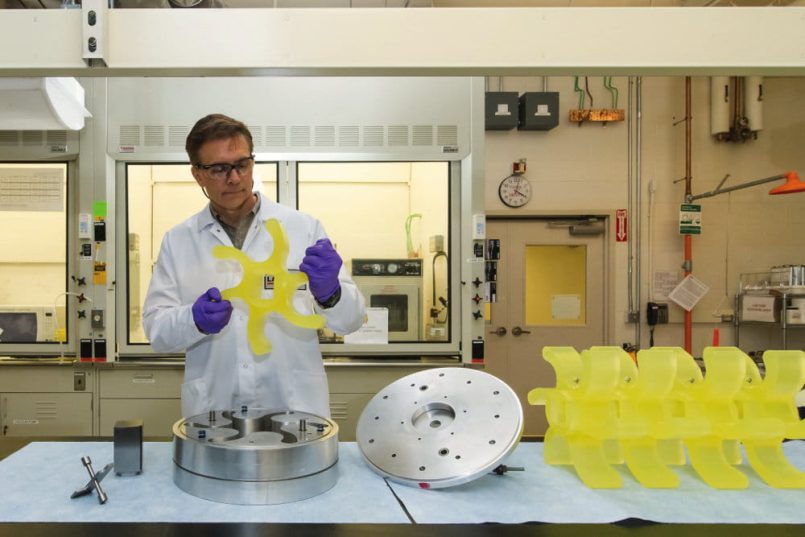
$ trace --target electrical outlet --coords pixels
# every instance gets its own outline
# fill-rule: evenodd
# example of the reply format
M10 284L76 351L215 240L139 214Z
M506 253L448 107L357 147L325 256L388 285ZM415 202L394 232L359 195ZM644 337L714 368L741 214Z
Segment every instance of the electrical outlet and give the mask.
M104 310L100 309L91 309L91 327L94 329L103 329L105 324L104 319Z
M74 372L74 391L86 391L86 372Z

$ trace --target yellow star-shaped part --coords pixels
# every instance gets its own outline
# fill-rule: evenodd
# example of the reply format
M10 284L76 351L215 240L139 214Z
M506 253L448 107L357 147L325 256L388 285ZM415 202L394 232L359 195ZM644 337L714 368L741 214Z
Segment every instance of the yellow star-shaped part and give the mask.
M266 337L264 331L265 317L273 311L283 316L291 323L302 328L317 329L325 325L325 317L315 314L302 314L295 310L292 301L294 293L301 284L308 283L307 275L301 272L291 273L286 270L286 262L289 248L288 239L278 220L270 219L265 222L266 229L273 239L274 245L273 252L269 258L261 262L254 261L239 249L228 246L215 246L212 251L213 256L220 259L233 259L241 264L243 271L242 281L236 286L225 290L221 293L224 299L240 298L249 308L249 316L247 327L248 340L252 350L257 356L271 352L271 343ZM265 276L274 276L274 296L269 299L262 298Z

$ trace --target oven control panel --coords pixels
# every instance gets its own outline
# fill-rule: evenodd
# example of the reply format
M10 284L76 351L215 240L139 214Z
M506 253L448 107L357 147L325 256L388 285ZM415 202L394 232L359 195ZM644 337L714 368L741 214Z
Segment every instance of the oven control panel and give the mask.
M352 276L422 276L422 259L352 259Z

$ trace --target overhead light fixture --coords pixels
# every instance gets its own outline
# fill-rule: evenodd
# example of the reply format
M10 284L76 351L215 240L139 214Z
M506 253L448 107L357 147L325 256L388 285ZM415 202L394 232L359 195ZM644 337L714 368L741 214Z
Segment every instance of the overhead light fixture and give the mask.
M805 184L800 180L796 171L790 171L785 173L761 179L751 181L734 186L725 188L721 188L723 184L729 176L728 174L715 189L715 190L698 195L686 197L686 202L689 203L698 199L712 197L721 194L751 187L782 179L786 179L786 183L772 189L769 193L771 195L785 194L805 191Z
M85 118L92 115L84 108L84 89L75 78L55 77L38 78L30 77L27 78L0 78L0 130L78 130L83 129Z

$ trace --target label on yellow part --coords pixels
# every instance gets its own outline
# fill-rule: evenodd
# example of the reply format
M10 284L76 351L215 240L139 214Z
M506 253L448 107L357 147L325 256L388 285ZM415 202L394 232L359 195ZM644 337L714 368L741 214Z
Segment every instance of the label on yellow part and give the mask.
M93 270L93 284L98 285L105 285L107 281L106 262L95 262Z

